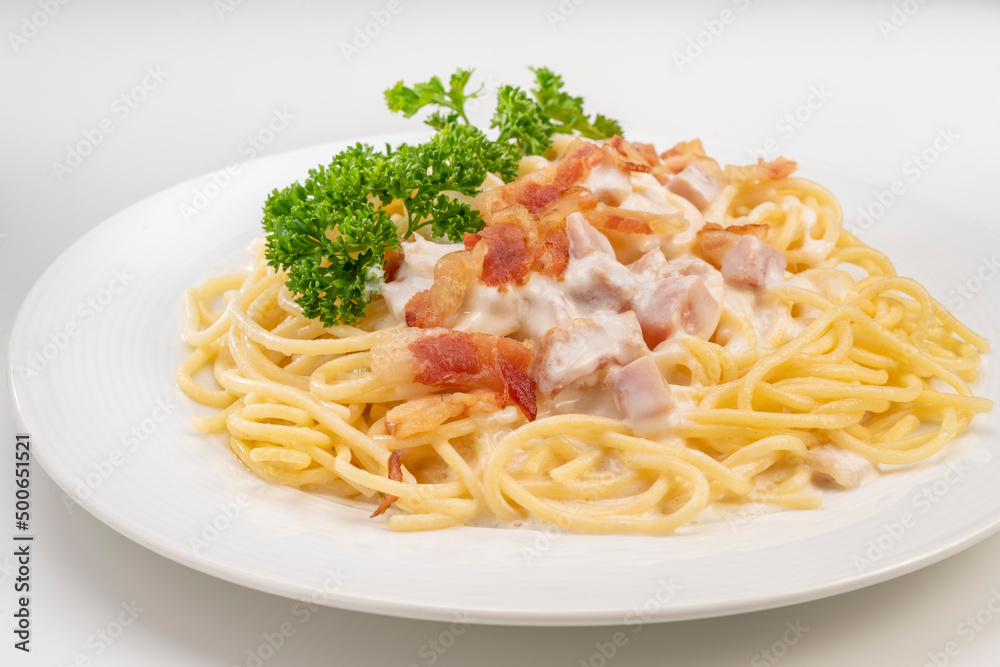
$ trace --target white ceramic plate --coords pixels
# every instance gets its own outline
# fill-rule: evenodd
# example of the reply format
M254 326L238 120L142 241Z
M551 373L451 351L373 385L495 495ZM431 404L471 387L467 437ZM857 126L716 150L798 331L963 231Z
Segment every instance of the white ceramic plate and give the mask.
M525 625L633 624L738 613L810 600L876 583L938 561L989 536L1000 528L1000 464L996 415L977 418L976 426L931 461L886 475L862 489L828 494L821 509L752 516L752 508L736 518L683 529L668 537L570 535L552 530L461 528L418 534L395 534L357 507L255 480L217 440L197 434L187 423L196 408L174 386L175 370L186 349L178 340L181 290L246 261L248 241L260 234L260 209L269 191L306 176L307 169L327 161L343 144L330 144L272 157L181 184L129 208L83 236L46 271L27 297L12 331L9 377L19 425L33 436L34 454L54 480L87 510L131 539L171 559L235 583L286 596L342 608L425 619ZM888 253L902 274L915 276L974 329L992 336L1000 329L1000 284L983 281L999 243L996 235L905 193L873 218L862 238ZM887 188L834 170L806 165L799 173L829 186L845 205L849 224ZM999 376L988 356L980 392L997 401ZM743 163L745 152L720 155ZM368 139L377 145L401 137Z

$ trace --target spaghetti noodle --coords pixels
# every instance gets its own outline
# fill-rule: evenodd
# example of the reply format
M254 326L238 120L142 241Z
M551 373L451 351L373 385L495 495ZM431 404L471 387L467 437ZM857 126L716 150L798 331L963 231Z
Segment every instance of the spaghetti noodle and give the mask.
M969 390L988 342L953 317L916 281L896 275L890 260L843 229L840 206L830 192L813 182L789 176L795 164L785 161L722 169L692 141L662 153L617 138L602 143L557 141L552 159L533 156L522 160L520 177L508 185L491 176L474 202L488 226L459 245L416 238L405 243L400 267L355 326L327 326L304 317L285 285L286 276L268 267L259 241L248 271L216 278L185 292L184 341L194 349L178 369L178 385L191 399L219 411L191 422L204 433L228 432L230 449L252 472L271 482L348 498L381 498L393 530L426 530L456 525L515 522L530 517L581 532L668 533L696 518L706 507L764 503L791 508L817 508L822 498L820 478L845 487L860 485L881 466L913 463L937 454L993 404ZM527 185L550 181L563 165L585 155L589 168L539 206L524 196Z

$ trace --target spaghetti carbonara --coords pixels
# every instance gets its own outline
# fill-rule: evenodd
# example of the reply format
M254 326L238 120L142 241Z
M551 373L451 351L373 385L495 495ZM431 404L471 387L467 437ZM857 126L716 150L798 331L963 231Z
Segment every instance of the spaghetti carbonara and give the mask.
M472 201L487 225L458 244L414 235L387 262L378 295L355 325L330 327L304 317L285 285L286 275L267 266L260 241L247 271L215 278L185 293L184 341L194 350L177 372L180 387L191 399L219 410L192 423L206 433L227 432L231 450L251 471L268 481L346 498L370 499L373 516L385 513L392 530L416 530L540 520L583 532L670 533L711 506L726 509L757 502L792 508L817 508L827 487L853 488L877 476L880 466L913 463L938 453L992 403L969 390L988 342L953 317L916 281L896 275L890 260L843 229L840 207L830 191L793 175L795 163L785 160L724 169L693 140L664 151L616 137L602 142L558 136L549 155L522 158L519 178L507 184L490 175ZM400 218L405 203L394 200L387 212Z

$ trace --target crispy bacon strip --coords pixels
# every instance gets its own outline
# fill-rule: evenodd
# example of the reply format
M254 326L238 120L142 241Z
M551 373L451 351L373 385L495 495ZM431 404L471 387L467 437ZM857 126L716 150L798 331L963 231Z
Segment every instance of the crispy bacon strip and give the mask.
M540 244L536 245L540 252L534 263L533 269L545 275L561 278L568 264L569 256L569 239L566 224L566 218L573 213L592 209L598 205L596 197L586 188L575 186L562 193L558 198L543 209L538 216L538 231Z
M698 164L719 181L724 183L723 171L717 161L707 155L700 140L696 138L690 141L680 142L660 155L662 163L652 169L653 173L661 184L665 184L675 175L679 173L692 164Z
M602 148L588 142L577 140L570 145L558 164L525 175L503 186L491 189L477 195L474 201L477 208L487 225L493 224L496 214L516 204L524 206L532 216L538 215L544 208L559 198L561 194L586 178L592 169L606 157Z
M482 280L486 285L498 286L510 283L519 282L527 276L534 262L536 249L530 248L528 237L521 225L516 222L505 222L485 227L479 234L486 248L482 271Z
M648 173L652 171L648 162L633 145L616 135L606 141L602 146L607 158L606 162L626 171L633 172Z
M704 227L696 233L696 239L704 255L718 268L724 258L740 239L743 235L752 235L764 241L768 230L767 224L757 224L735 225L724 227L715 223L706 223Z
M687 228L688 224L682 214L660 214L643 211L618 208L598 203L594 209L583 212L584 216L590 224L599 229L614 231L624 234L640 234L649 235L654 233L663 234L680 232Z
M408 328L381 331L371 351L371 367L373 375L381 384L405 384L414 382L430 386L468 390L475 389L489 389L515 401L525 414L531 418L536 413L533 383L529 390L525 388L523 378L513 371L525 372L533 356L531 347L510 338L481 333L469 333L443 328Z
M592 143L576 140L569 146L558 164L527 174L506 185L483 192L475 198L475 204L486 224L483 230L465 238L466 248L474 248L482 240L488 247L483 265L482 279L485 284L496 286L523 281L532 270L561 278L568 262L569 247L564 218L571 212L592 209L598 202L591 192L576 185L588 176L592 168L612 154L621 161L619 154L610 148L606 150Z
M396 481L402 481L402 469L400 460L397 452L393 451L388 458L388 479ZM377 509L369 516L372 518L382 515L399 497L389 494L384 494L381 502Z
M650 167L654 167L661 164L660 158L656 151L655 146L651 143L633 143L632 145L643 158Z
M464 239L466 248L478 248L481 240L487 247L482 269L482 282L492 286L523 282L531 271L562 278L569 260L569 243L566 227L566 217L574 212L593 209L599 202L586 188L575 186L568 189L534 216L523 205L515 204L494 214L494 223L475 234L467 234Z
M534 421L537 416L537 406L535 392L535 383L524 370L516 368L503 354L495 357L496 366L500 374L506 389L510 397L518 406L529 421Z
M733 183L743 183L759 181L774 181L786 178L796 171L797 163L781 156L769 162L765 162L761 157L756 165L740 166L728 165L725 169L725 177Z
M486 247L476 250L465 250L446 254L437 261L434 268L434 281L431 288L417 293L407 302L404 313L407 326L426 328L442 326L445 319L457 310L463 303L466 291L482 274Z
M543 226L562 220L573 213L593 209L598 205L598 200L589 189L579 186L574 186L563 192L558 198L543 209L538 216Z
M450 419L462 416L473 416L493 413L503 407L506 401L502 394L488 390L482 389L466 393L457 392L451 393L433 394L405 402L388 410L385 416L385 423L388 434L398 438L405 438L415 434L429 431L443 424Z

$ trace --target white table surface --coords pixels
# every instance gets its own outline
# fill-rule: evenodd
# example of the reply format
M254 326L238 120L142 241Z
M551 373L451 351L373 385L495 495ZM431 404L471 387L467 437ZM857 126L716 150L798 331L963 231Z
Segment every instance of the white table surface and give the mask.
M569 92L585 96L587 107L621 119L626 130L702 138L708 143L766 148L804 162L820 161L865 175L884 187L915 174L913 160L942 136L934 163L921 170L912 190L981 223L1000 230L995 201L1000 143L1000 4L993 2L851 2L818 4L752 0L699 3L614 3L606 0L474 3L399 0L344 3L201 0L153 4L91 0L11 0L0 5L0 85L0 341L6 350L13 316L36 277L74 240L116 212L169 186L236 161L338 139L420 127L385 110L380 91L401 78L411 82L471 65L488 82L530 83L527 66L545 64L564 75ZM604 659L617 627L533 628L474 626L455 636L448 625L323 608L260 665L768 665L1000 665L1000 619L982 611L1000 602L1000 535L950 558L889 582L822 600L751 614L648 626ZM3 665L255 665L252 654L289 616L292 601L223 582L145 550L78 508L68 510L61 491L36 463L33 480L35 550L32 573L33 652L14 651L12 535L0 534L0 620ZM0 514L13 513L15 420L0 397ZM76 167L65 171L67 147L96 136L102 122L110 129ZM258 149L246 142L275 119L273 139ZM129 604L141 609L116 638L97 634L130 617ZM368 42L354 39L379 16L384 24ZM997 298L999 282L986 284L979 298ZM974 632L966 619L979 614L982 625Z

